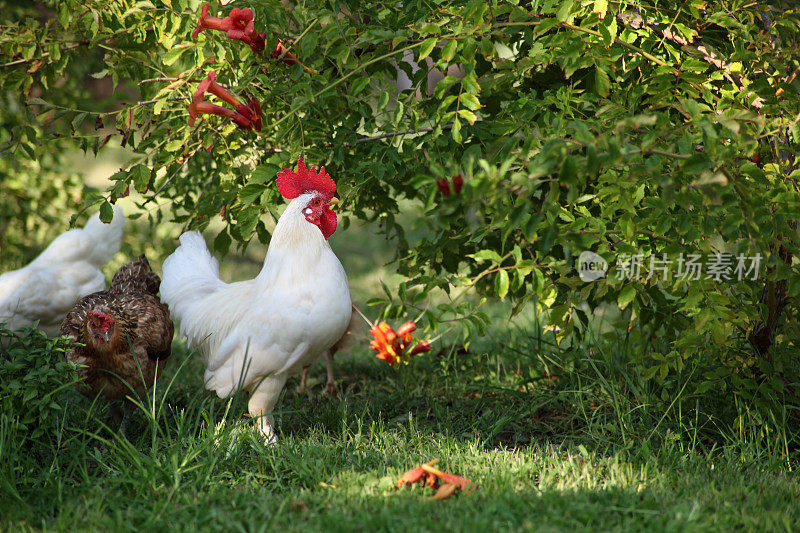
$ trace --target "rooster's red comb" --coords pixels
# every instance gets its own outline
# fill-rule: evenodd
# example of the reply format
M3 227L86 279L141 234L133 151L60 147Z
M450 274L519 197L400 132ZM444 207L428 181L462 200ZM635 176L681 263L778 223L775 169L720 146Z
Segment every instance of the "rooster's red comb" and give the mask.
M307 168L303 160L303 156L301 153L298 162L297 172L284 168L278 173L276 181L279 192L287 199L293 199L307 192L317 191L332 197L336 190L336 184L325 171L323 166L318 172L315 167Z

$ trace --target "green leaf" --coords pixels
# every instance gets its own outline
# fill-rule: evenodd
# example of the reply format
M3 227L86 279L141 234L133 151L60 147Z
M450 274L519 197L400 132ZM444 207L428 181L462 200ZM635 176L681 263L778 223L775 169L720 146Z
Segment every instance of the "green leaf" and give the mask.
M710 158L705 153L699 152L687 158L682 166L684 172L691 175L698 175L703 171L709 169L712 165Z
M113 218L113 209L111 205L108 201L104 201L100 208L100 220L105 223L110 223Z
M598 28L601 34L604 43L607 47L612 45L614 43L617 36L618 27L617 24L616 19L613 15L607 18L611 19L608 23L604 24L600 24Z
M52 104L49 103L37 97L30 97L32 98L28 98L27 103L30 105L40 105L46 107L52 107Z
M384 91L379 98L377 109L381 110L385 108L388 102L389 98L389 93L386 91Z
M468 93L477 95L480 91L480 86L473 71L464 77L461 81L464 90Z
M477 119L477 116L472 112L468 110L464 109L459 109L458 114L463 118L468 121L470 125L474 124Z
M217 236L214 241L214 249L222 253L227 253L232 241L226 230L222 230Z
M87 114L85 113L77 113L71 122L71 126L73 130L73 131L77 131L87 116Z
M184 43L176 46L167 51L164 55L163 63L168 66L170 66L176 62L179 58L189 47L193 47L195 43Z
M557 20L561 22L566 22L570 16L574 2L574 0L564 0L561 4L556 14Z
M370 76L361 76L356 78L351 87L350 95L354 96L360 94L369 83L370 79Z
M436 45L438 41L438 37L430 37L421 43L419 51L418 62L422 62L431 52Z
M502 299L504 299L508 292L509 286L509 278L507 270L500 270L497 274L495 278L495 291L498 296Z
M393 123L396 127L400 124L404 117L405 107L402 101L398 101L393 115Z
M456 39L449 39L442 49L442 56L441 56L443 60L448 62L452 60L455 55L457 49L458 43Z
M247 205L255 203L267 188L262 184L248 184L240 190L238 196L241 202Z
M634 286L629 284L624 287L619 296L617 301L620 309L624 310L636 296L636 291Z
M459 100L464 106L473 111L480 109L481 105L478 99L474 94L468 93L460 93Z
M455 119L453 123L451 133L452 137L455 142L460 144L462 141L461 128L461 124L459 120Z
M140 164L133 167L129 170L129 176L133 181L134 187L138 192L142 193L146 192L149 184L150 183L151 173L150 169L144 165Z
M467 257L470 257L478 261L484 261L488 260L498 264L502 261L501 257L495 250L485 249L473 254L468 254Z
M600 67L596 65L595 68L595 90L597 94L604 97L608 96L610 92L611 82L609 77L605 70Z
M599 14L601 18L605 17L607 11L608 5L608 0L594 0L593 7L593 12Z
M164 149L168 152L174 152L180 149L184 145L185 140L181 138L171 139L165 146Z
M157 101L154 105L153 110L153 114L156 115L160 115L163 109L167 102L166 98L162 98Z
M453 76L448 75L437 84L434 90L434 96L439 99L443 98L444 94L455 82L459 81L459 79Z
M643 379L646 381L652 379L660 369L660 365L656 365L647 369L643 375Z
M274 178L280 170L280 167L276 165L268 163L258 164L249 176L248 183L255 184L260 184L265 182Z

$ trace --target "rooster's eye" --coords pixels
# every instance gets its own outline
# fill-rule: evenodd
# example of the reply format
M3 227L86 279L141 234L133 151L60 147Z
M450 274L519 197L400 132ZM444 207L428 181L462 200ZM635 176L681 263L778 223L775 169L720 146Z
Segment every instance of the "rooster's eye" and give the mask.
M314 199L312 203L316 206L320 205L320 200L318 199Z

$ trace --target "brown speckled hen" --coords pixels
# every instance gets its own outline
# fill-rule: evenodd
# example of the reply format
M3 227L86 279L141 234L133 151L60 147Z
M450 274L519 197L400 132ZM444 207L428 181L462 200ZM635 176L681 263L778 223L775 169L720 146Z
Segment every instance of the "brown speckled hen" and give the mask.
M174 330L167 305L163 304L157 296L161 280L151 269L145 256L141 255L138 259L121 267L114 276L108 290L93 293L80 300L66 316L61 325L60 334L69 336L85 345L69 350L66 354L67 359L79 365L78 373L82 380L78 389L88 397L100 396L108 401L123 400L127 395L143 398L161 372L170 353ZM122 413L118 405L112 402L112 412L118 421ZM125 421L129 412L126 407L119 431L124 432Z

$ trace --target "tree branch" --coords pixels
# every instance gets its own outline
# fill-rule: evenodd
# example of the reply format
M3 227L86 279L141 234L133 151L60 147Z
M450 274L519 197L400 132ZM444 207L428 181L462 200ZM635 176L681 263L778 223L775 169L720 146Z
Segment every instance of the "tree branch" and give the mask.
M687 54L692 52L686 48L692 48L701 54L702 59L718 69L729 82L740 89L744 88L740 75L732 72L730 63L717 55L700 39L694 39L690 41L668 28L661 29L655 21L643 19L639 14L630 12L622 12L617 15L617 20L625 26L636 30L646 28L662 38L680 46ZM750 104L760 110L764 104L764 98L758 97Z
M48 51L40 56L27 59L20 59L9 62L4 64L0 64L0 68L9 67L30 62L32 61L41 60L45 59L51 55ZM60 48L62 52L70 50L78 47L82 45L87 45L89 42L80 42Z

